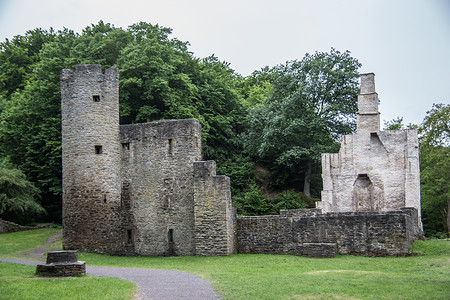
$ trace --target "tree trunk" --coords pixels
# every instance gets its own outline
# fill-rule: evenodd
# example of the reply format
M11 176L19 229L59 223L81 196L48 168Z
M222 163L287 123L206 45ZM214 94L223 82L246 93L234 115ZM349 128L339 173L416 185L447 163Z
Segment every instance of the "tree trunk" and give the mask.
M311 175L312 169L312 162L313 161L309 160L307 162L307 167L305 175L304 183L304 187L303 192L305 196L311 197L310 186Z

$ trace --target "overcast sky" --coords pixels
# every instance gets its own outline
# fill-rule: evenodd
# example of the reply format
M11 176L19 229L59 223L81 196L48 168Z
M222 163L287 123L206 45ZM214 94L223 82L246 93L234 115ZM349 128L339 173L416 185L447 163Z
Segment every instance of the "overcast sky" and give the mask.
M0 41L39 27L45 29L52 27L57 30L67 27L80 33L83 28L100 20L123 28L141 21L172 28L174 37L191 43L190 49L196 57L205 57L213 54L230 63L233 69L244 76L267 65L271 67L289 60L300 59L307 53L317 51L328 51L333 47L340 51L349 50L362 64L361 73L375 72L376 87L380 100L381 119L387 121L399 116L403 117L405 123L421 123L427 111L431 109L433 103L450 103L450 0L281 0L120 0L0 0Z

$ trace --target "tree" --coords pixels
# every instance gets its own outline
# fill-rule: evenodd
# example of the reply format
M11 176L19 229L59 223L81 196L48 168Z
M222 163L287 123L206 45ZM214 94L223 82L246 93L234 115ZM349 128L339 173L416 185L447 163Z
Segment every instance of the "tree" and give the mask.
M250 112L249 121L249 129L245 137L247 141L247 149L257 158L263 161L276 173L276 177L284 179L283 185L289 184L288 180L298 186L302 185L304 194L310 197L311 193L310 185L313 173L320 169L321 153L330 152L336 152L339 148L339 141L341 137L354 131L357 104L359 69L360 65L358 61L350 56L350 52L341 53L332 48L329 53L323 53L317 52L313 55L306 54L302 61L292 61L274 68L272 84L273 88L271 96L260 105L255 106ZM299 173L303 179L303 183L300 182Z
M437 235L441 232L450 233L450 131L450 105L438 104L433 104L432 109L426 113L427 115L419 128L420 140L421 190L422 206L424 230L427 236Z
M39 61L39 57L38 55L44 44L54 39L55 35L52 30L48 31L39 28L37 29L27 31L24 36L16 35L10 42L7 38L4 42L0 42L0 95L7 98L14 92L24 88L35 63Z
M384 124L384 130L399 130L403 129L403 117L397 117L397 118L390 121L385 121Z
M45 213L45 211L42 207L36 200L39 194L39 190L28 180L23 172L15 168L7 159L0 159L0 217L7 220L20 223L29 223L35 215Z

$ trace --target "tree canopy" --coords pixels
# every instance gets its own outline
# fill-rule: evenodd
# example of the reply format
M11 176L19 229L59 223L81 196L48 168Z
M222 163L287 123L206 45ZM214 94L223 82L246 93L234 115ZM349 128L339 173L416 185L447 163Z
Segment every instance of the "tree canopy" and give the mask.
M448 234L450 231L450 105L438 104L434 104L432 108L427 114L423 122L419 128L420 138L420 144L421 188L423 220L425 234L428 236L439 235L439 233L444 233Z
M311 175L314 169L318 170L322 153L329 152L336 152L339 148L339 142L342 135L354 132L357 105L358 83L359 76L358 71L360 65L358 61L350 56L350 51L342 53L333 49L328 53L317 52L312 55L306 54L302 61L291 61L270 70L272 87L270 96L250 110L249 127L247 133L247 145L249 152L266 164L274 173L286 183L288 179L295 189L302 185L304 194L311 195L310 188Z

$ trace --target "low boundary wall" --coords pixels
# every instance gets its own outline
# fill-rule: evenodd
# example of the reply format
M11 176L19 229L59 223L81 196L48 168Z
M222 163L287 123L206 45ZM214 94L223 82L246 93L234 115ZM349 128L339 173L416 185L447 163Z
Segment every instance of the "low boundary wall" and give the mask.
M417 210L413 208L405 208L400 210L381 212L366 212L320 213L320 209L292 210L281 211L280 215L237 217L237 243L238 253L259 254L287 254L317 257L330 257L336 254L347 254L369 256L399 256L408 255L408 250L413 241L421 236L418 226Z

